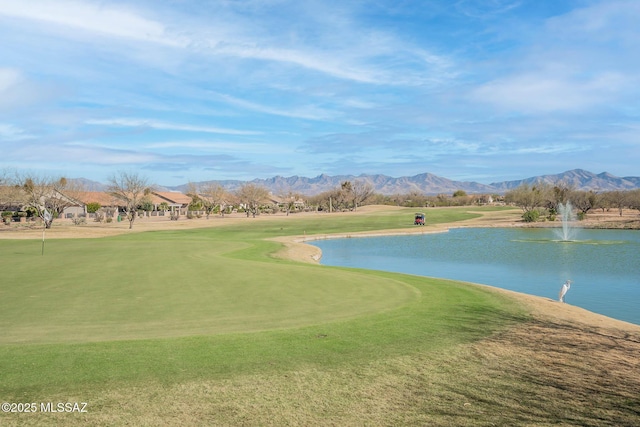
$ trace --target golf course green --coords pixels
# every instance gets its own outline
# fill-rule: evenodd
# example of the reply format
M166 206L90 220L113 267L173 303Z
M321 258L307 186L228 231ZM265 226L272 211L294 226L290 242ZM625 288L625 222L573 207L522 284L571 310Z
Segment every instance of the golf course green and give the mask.
M465 352L460 348L527 319L521 307L507 297L476 286L432 278L306 264L273 256L283 246L267 238L411 228L411 209L394 209L347 215L288 216L262 221L247 219L209 227L203 219L201 228L130 233L110 237L82 239L49 239L43 256L39 240L0 240L0 401L37 403L39 411L0 414L0 425L241 425L308 425L331 419L340 424L360 425L362 388L372 387L368 399L384 401L385 388L408 377L404 369L414 370L432 364L452 381L464 382L463 373L447 373L446 362ZM449 223L480 215L460 208L434 210L428 217L428 224ZM45 413L41 402L86 402L85 413ZM396 414L379 415L370 422L388 424L397 417L411 423L400 409ZM422 413L413 396L404 412ZM475 372L467 360L460 366ZM378 382L385 378L391 382L384 387Z

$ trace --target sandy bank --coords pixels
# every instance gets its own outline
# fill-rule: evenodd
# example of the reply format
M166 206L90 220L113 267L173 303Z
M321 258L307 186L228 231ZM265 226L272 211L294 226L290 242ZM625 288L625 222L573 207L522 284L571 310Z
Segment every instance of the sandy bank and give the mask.
M474 227L525 227L530 226L520 221L520 212L509 211L509 212L501 211L497 212L483 212L481 217L449 224L441 224L425 227L417 227L410 229L387 230L375 232L363 232L305 236L291 236L272 239L285 245L283 249L277 256L302 262L319 263L322 256L321 249L305 243L312 241L337 238L351 238L396 235L423 234L445 232L453 228ZM533 318L542 321L548 321L559 324L570 325L596 333L617 336L621 334L632 333L640 342L640 326L605 316L568 304L563 304L548 298L525 294L486 285L477 284L493 291L507 295L524 305ZM627 224L636 220L637 214L631 211L622 216L616 214L602 215L581 223L583 227L596 228L603 223L614 224L613 228L621 228L614 225ZM558 224L548 223L544 226L558 226Z

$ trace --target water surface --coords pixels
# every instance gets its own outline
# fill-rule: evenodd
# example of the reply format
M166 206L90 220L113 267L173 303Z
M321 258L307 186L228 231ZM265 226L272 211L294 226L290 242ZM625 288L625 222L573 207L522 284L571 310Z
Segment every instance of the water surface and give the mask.
M560 242L553 229L474 228L470 229L454 229L446 233L325 240L310 242L323 250L322 264L355 267L446 278L485 284L557 300L561 284L568 279L574 281L565 302L615 318L640 325L640 232L632 230L579 230L574 242Z

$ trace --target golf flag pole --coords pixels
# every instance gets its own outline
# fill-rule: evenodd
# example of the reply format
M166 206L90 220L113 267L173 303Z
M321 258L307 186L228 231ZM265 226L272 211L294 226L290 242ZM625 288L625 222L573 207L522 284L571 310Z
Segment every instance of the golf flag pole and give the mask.
M42 256L44 255L45 239L45 233L47 226L47 224L51 221L52 217L52 216L45 207L43 216L44 222L43 234L42 239Z

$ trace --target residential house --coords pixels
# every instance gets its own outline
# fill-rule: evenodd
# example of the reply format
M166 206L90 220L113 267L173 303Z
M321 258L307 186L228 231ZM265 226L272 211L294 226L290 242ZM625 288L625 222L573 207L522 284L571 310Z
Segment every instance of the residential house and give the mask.
M192 198L185 194L178 192L155 192L151 192L151 201L154 206L154 211L160 211L162 203L167 205L170 212L174 212L183 215L187 213L189 204L192 202Z
M115 217L120 209L124 206L124 203L116 197L107 192L89 191L73 191L68 198L74 202L66 207L63 212L63 217L66 218L82 217L91 216L87 210L87 205L94 203L98 203L101 207L100 211L104 214L110 213L112 217Z

